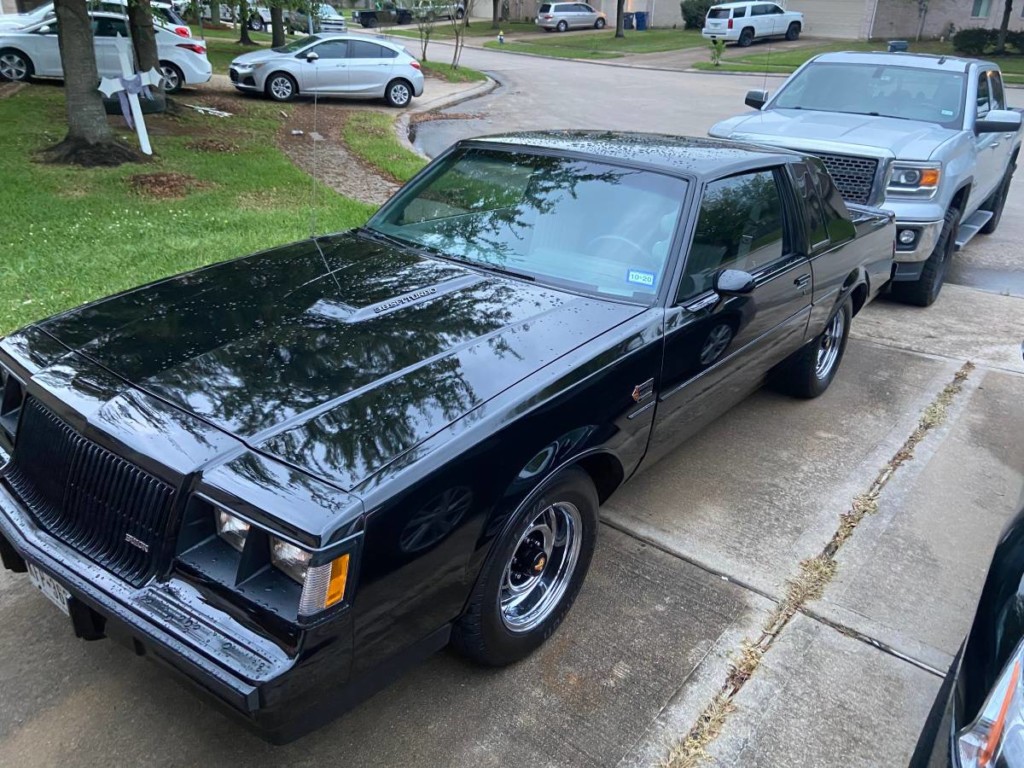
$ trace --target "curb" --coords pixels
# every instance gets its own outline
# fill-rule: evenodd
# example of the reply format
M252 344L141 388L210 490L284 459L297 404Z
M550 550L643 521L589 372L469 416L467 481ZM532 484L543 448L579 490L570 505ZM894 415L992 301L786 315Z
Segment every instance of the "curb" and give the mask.
M395 128L396 136L400 144L408 150L427 160L432 160L416 148L409 138L411 119L413 115L433 112L453 106L489 93L499 86L499 82L488 75L486 80L474 87L462 92L430 102L423 106L404 112L395 122Z

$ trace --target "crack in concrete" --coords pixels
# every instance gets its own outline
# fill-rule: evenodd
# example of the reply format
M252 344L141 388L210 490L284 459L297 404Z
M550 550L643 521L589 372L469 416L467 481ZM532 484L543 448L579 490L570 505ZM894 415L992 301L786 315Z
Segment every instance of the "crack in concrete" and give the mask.
M709 757L707 749L720 733L730 713L735 709L734 700L759 667L762 660L795 615L809 603L821 597L837 568L836 555L867 515L877 512L879 495L898 470L913 457L915 449L928 434L943 423L950 405L962 389L963 384L975 367L969 360L955 373L953 378L923 410L917 426L888 462L880 470L866 492L856 496L847 512L841 514L836 531L820 553L801 561L798 576L786 582L786 594L769 616L756 639L743 640L730 666L729 673L720 690L702 712L690 730L678 743L671 747L661 765L665 768L693 768ZM903 658L902 654L889 649L896 656Z

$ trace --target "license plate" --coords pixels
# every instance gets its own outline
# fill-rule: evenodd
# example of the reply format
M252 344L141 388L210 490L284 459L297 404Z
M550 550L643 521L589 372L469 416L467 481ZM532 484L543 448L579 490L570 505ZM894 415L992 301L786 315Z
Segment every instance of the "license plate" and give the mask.
M41 570L31 563L27 563L28 572L31 582L66 615L69 615L68 601L70 597L70 593L52 577Z

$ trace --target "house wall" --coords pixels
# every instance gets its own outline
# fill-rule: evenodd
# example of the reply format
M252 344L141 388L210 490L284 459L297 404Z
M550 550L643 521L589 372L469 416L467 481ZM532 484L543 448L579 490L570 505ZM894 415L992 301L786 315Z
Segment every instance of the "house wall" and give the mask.
M1001 23L1005 0L991 0L989 14L983 18L972 18L973 0L930 0L922 31L922 38L937 38L946 36L951 22L957 30L970 27L997 28ZM879 0L871 37L880 39L903 38L915 38L920 24L916 4L907 0ZM1024 19L1022 15L1022 3L1015 1L1009 27L1014 30L1024 29Z
M820 37L847 39L864 39L867 35L870 16L876 0L790 0L782 4L789 10L803 12L805 21L804 33Z

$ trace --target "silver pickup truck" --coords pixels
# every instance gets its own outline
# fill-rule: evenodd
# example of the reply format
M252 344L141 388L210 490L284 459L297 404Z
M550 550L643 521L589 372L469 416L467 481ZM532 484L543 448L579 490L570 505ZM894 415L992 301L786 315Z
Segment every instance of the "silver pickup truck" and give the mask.
M749 91L744 102L758 111L721 121L710 129L711 136L781 146L819 155L846 200L881 207L895 212L897 224L897 262L891 290L899 300L928 307L939 294L952 255L978 233L993 233L999 222L1021 145L1021 113L1007 108L1000 69L991 62L953 57L898 53L865 53L847 52L818 55L799 68L770 100L767 91Z

